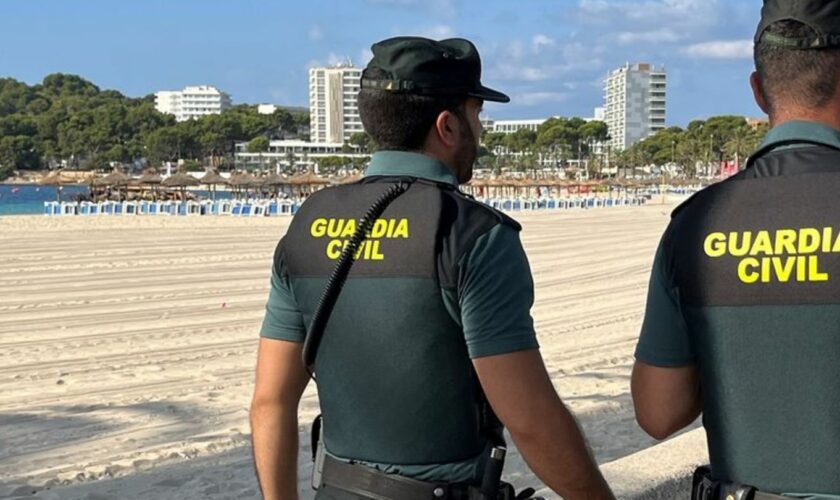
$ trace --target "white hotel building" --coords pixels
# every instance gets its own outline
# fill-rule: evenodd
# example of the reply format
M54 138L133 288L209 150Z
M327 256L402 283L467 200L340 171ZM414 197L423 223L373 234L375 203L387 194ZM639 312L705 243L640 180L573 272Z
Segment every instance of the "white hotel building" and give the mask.
M359 114L357 102L357 95L359 91L362 70L354 67L349 62L331 67L310 68L309 74L310 128L310 140L315 143L342 143L347 142L352 134L364 131Z
M229 95L212 86L201 85L197 86L188 86L179 91L160 91L155 93L155 107L160 113L174 114L178 122L209 115L220 114L231 106L231 100Z
M332 156L338 156L348 158L363 158L369 156L355 151L347 152L345 145L354 133L364 131L358 109L357 96L360 89L361 69L353 67L349 62L329 67L318 67L309 69L310 131L310 141L292 140L271 140L267 151L263 153L248 153L247 142L237 143L235 147L235 158L240 164L252 166L257 165L265 166L274 165L286 166L293 164L298 167L314 167L319 159Z
M611 138L610 144L613 150L621 151L665 128L666 110L666 73L664 68L656 68L646 63L628 64L611 72L606 78L604 86L605 98L605 121L608 125Z

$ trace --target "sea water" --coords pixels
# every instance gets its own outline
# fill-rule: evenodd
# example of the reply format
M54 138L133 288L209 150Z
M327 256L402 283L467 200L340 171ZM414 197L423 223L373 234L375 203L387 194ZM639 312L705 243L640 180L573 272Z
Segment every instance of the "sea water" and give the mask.
M45 201L56 201L58 188L54 186L47 186L20 184L0 184L0 215L43 214ZM89 189L85 186L62 186L61 191L61 201L75 201L80 196L88 195Z
M44 202L58 200L57 187L26 184L0 184L0 216L9 215L44 214ZM81 197L89 197L89 188L85 186L70 185L61 187L60 200L69 202L76 201ZM200 199L211 199L210 191L201 190L190 190L190 194ZM234 195L229 191L220 191L215 194L215 199L230 199Z

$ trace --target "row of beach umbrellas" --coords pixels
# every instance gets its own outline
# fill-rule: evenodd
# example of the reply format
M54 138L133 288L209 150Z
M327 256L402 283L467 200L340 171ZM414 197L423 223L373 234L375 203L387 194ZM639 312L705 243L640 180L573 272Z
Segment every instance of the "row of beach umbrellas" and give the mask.
M352 175L339 178L325 178L311 172L307 172L292 176L286 176L275 173L259 176L246 172L234 172L229 178L225 178L213 169L208 169L200 179L185 172L179 172L164 179L154 168L145 169L139 178L134 178L126 174L120 168L116 168L105 176L97 177L93 172L55 170L41 180L39 184L59 187L70 184L88 184L93 187L107 187L121 189L132 185L149 186L155 196L158 186L180 189L184 196L187 188L203 185L210 187L211 196L215 199L216 187L220 185L230 186L238 193L249 189L272 190L277 194L282 186L297 187L302 195L305 187L313 188L317 186L354 182L362 178L361 174ZM580 181L548 177L536 179L532 178L493 177L472 179L466 189L487 188L501 191L538 188L577 188L606 186L623 189L640 189L651 186L662 184L662 179L616 179ZM670 179L667 183L671 185L697 185L702 181L695 179Z
M211 195L215 199L216 187L220 185L231 186L237 192L249 189L273 189L277 193L282 186L298 187L302 191L306 187L322 186L339 183L352 182L361 178L360 174L331 179L325 178L311 172L288 176L272 173L262 176L255 176L247 172L234 172L229 178L225 178L213 169L208 169L202 177L198 178L182 171L164 179L154 168L145 169L139 178L133 178L118 168L99 178L90 172L66 171L62 169L53 171L42 179L38 184L58 187L57 193L59 197L61 186L73 184L87 184L95 188L116 188L120 190L134 185L149 186L155 194L158 186L180 189L183 195L187 188L203 185L210 187Z

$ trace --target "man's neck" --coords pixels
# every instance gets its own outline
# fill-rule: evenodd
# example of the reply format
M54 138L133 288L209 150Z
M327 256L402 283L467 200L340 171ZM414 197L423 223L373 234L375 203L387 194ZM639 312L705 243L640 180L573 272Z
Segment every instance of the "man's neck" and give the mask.
M801 109L777 113L772 113L769 118L771 127L776 127L785 123L795 121L805 121L818 123L832 128L836 130L840 131L840 111L836 112L828 112L825 110L818 110Z
M423 154L432 158L433 158L447 167L452 173L456 178L460 178L451 158L444 158L442 154L437 153L433 150L429 149L423 149L421 150L411 151L416 153Z

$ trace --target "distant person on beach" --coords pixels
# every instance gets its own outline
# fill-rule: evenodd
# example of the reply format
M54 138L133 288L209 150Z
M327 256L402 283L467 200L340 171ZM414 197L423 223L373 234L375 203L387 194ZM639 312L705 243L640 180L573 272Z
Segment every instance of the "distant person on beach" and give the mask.
M479 115L484 101L509 102L509 97L480 84L480 56L472 43L463 39L434 40L403 36L373 44L373 57L362 75L358 106L364 127L379 146L362 181L313 193L300 209L276 250L267 309L261 333L251 420L256 469L265 498L297 499L298 405L311 371L315 373L323 416L312 435L318 440L314 482L318 499L514 499L513 490L499 481L506 450L500 424L505 424L522 455L544 483L567 499L613 499L574 419L554 389L539 351L530 312L534 291L530 268L519 238L520 226L513 219L462 194L457 187L471 178L481 132ZM516 498L532 498L527 490Z
M692 423L701 412L707 435L711 465L696 472L694 498L767 500L777 498L840 499L840 238L840 40L840 0L765 0L754 49L756 71L750 79L757 104L769 115L771 129L742 172L700 192L675 210L656 254L632 380L632 391L638 423L651 435L662 440Z

